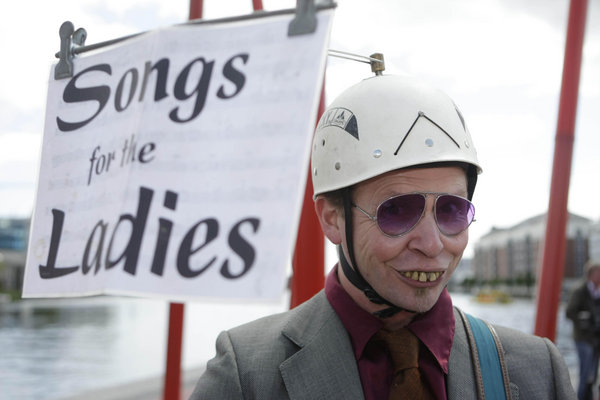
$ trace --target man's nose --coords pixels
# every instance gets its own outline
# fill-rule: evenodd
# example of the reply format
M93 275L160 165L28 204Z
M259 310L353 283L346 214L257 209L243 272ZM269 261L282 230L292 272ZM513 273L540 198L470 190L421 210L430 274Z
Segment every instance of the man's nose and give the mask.
M428 257L436 257L443 249L443 244L441 238L441 233L437 225L432 207L428 207L421 219L409 234L411 237L408 246L410 249L421 252Z

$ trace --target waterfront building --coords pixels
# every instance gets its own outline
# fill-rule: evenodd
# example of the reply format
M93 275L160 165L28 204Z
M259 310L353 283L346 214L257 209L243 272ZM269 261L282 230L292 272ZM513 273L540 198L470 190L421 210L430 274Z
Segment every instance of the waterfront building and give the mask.
M525 220L513 226L506 228L494 228L475 243L473 260L475 279L480 282L500 281L527 282L532 282L538 274L537 270L542 258L543 242L546 231L546 213ZM590 235L593 223L590 219L569 213L566 232L567 244L564 265L564 279L578 278L582 276L585 262L589 259ZM598 244L594 245L596 251L600 251L600 227L598 227Z
M591 226L589 240L589 259L600 262L600 220Z
M23 218L0 218L0 291L7 291L20 292L22 287L30 223L29 219Z

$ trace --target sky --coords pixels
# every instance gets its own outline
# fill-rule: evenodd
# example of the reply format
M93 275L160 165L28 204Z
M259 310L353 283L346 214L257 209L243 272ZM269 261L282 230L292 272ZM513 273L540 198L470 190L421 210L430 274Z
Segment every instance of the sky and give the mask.
M364 55L380 52L386 57L386 72L418 76L448 93L460 108L473 138L483 170L475 194L476 220L470 229L471 242L466 253L470 253L477 239L495 227L508 227L547 210L549 196L569 2L565 0L420 0L338 0L329 48ZM184 22L188 19L189 0L55 0L50 2L35 0L31 2L1 2L0 47L4 55L0 85L0 217L28 217L33 211L42 137L47 87L50 67L59 48L58 28L66 19L87 30L87 44ZM596 221L600 220L600 111L600 0L589 0L570 186L569 211ZM329 57L326 73L326 96L328 103L345 88L371 75L369 65ZM252 13L252 0L204 0L204 18L209 19ZM265 11L295 8L295 0L263 0Z

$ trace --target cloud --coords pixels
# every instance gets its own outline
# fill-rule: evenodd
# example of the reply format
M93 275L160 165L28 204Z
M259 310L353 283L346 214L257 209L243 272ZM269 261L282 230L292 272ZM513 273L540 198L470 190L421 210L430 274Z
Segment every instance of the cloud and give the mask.
M34 201L35 183L38 172L39 158L41 146L41 135L35 133L13 132L0 134L0 216L28 216L32 212Z
M25 161L29 162L37 160L41 147L41 136L35 133L21 132L12 132L0 134L0 162Z

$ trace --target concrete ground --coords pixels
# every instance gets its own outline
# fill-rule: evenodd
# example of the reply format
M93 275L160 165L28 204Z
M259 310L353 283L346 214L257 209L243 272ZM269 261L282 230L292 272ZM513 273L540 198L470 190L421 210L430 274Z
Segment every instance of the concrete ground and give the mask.
M102 388L84 392L71 396L61 398L56 400L187 400L191 394L199 377L204 372L204 367L182 371L181 384L180 399L165 399L163 391L164 383L164 376L159 376L112 387ZM572 382L575 388L577 387L577 375L576 371L571 371ZM594 399L600 400L600 395Z
M196 382L205 368L197 368L182 372L180 399L164 399L164 376L159 376L117 386L88 391L60 399L61 400L187 400L193 391Z

